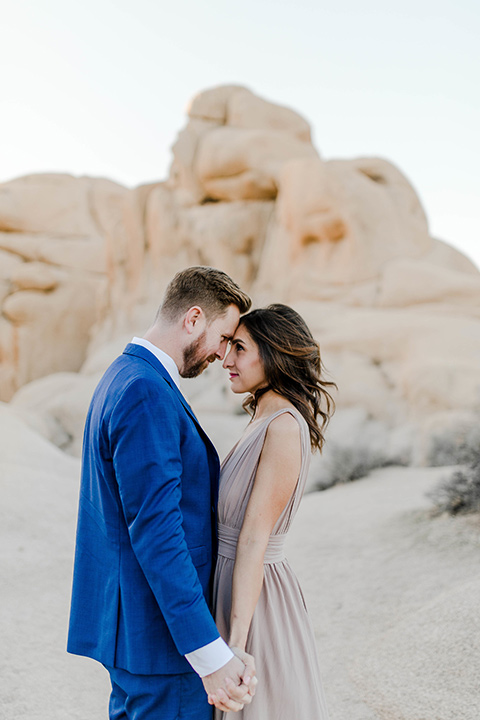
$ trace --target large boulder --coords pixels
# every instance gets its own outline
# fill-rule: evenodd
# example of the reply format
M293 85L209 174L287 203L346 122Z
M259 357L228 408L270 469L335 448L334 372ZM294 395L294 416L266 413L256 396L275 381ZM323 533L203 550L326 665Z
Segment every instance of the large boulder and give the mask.
M433 248L434 240L429 236L426 218L418 198L407 179L389 162L377 159L325 162L318 158L298 159L285 163L279 181L280 192L276 206L276 220L267 239L257 284L259 290L294 298L330 299L336 297L347 298L352 290L361 287L364 291L364 304L372 304L371 284L378 280L389 263L398 258L421 258Z
M278 193L279 177L285 162L295 158L317 157L317 153L311 142L310 130L307 122L293 110L270 103L258 97L247 89L239 86L225 86L208 90L194 98L189 109L189 122L181 132L173 148L174 159L171 168L169 182L180 204L193 204L207 200L253 200L274 199Z
M250 292L256 305L281 301L292 305L305 316L321 346L330 376L339 383L338 408L359 408L396 438L399 432L418 446L410 448L412 457L425 457L433 418L459 412L473 419L478 413L480 386L480 272L459 252L430 235L423 207L410 181L393 165L384 159L322 160L312 143L308 123L294 111L265 101L243 87L231 85L202 91L191 103L186 124L173 148L173 162L168 180L129 190L109 181L58 175L32 176L0 185L0 398L9 399L18 388L51 373L76 372L108 356L117 339L143 333L151 323L168 281L178 269L204 263L222 268ZM223 375L207 373L195 394L203 412L226 413L234 411ZM84 411L79 388L69 390L69 402L78 408L75 422L48 402L54 425L43 419L42 427L60 427L73 436L69 447L78 449L78 419ZM24 413L29 402L27 394L22 401Z
M78 371L85 358L92 328L98 319L111 266L108 261L107 247L116 244L121 235L126 189L112 181L50 174L28 176L0 185L0 299L3 307L0 322L0 398L8 400L18 388L26 383L50 373L65 370Z

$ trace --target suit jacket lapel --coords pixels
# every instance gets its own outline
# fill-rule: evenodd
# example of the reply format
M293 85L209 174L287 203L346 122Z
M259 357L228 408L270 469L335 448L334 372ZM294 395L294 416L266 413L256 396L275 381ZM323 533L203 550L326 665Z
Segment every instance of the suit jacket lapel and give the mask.
M212 491L214 491L215 503L218 496L218 477L220 465L218 455L214 446L210 439L201 426L192 409L175 383L165 368L154 354L142 346L133 343L129 343L124 350L124 354L134 355L141 358L147 362L158 372L174 391L185 409L194 421L199 432L207 447L209 454L213 456L213 471L212 475L214 475Z

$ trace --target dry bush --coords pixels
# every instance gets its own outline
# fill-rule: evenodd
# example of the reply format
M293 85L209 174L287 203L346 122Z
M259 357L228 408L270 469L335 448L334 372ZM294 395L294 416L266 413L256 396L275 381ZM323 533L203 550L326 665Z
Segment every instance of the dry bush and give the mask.
M373 448L369 446L358 447L354 446L343 446L332 442L329 449L328 457L322 469L322 478L316 481L315 486L315 490L325 490L339 483L347 483L367 476L372 470L393 464L378 448Z
M476 459L470 464L455 471L451 477L442 480L428 495L433 500L436 514L446 512L452 515L474 512L480 512L480 446L477 450Z
M480 451L480 416L477 424L464 428L459 428L455 433L451 431L446 431L433 437L431 441L428 456L428 465L434 467L460 465L470 465L474 464Z

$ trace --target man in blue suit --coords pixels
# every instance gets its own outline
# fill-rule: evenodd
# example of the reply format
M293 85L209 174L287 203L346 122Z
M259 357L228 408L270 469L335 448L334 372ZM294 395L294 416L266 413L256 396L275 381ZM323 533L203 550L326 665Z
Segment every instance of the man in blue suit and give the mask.
M212 720L212 702L223 710L238 710L251 701L255 683L253 658L238 651L234 654L220 636L208 607L216 541L215 519L218 490L219 458L178 387L180 377L197 377L214 359L223 359L229 339L233 336L241 313L248 311L251 300L226 274L213 268L195 267L178 273L169 285L153 325L143 338L135 338L107 370L94 392L85 427L68 651L96 659L109 670L112 686L109 709L111 720Z

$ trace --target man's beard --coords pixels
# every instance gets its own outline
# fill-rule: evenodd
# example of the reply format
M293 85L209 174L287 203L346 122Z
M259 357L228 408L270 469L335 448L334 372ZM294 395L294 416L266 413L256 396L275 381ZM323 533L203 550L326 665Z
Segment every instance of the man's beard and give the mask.
M183 378L193 378L198 376L205 370L209 363L215 360L215 355L204 357L204 342L206 335L206 331L204 331L201 336L194 341L187 347L183 350L183 367L181 373L180 373Z

